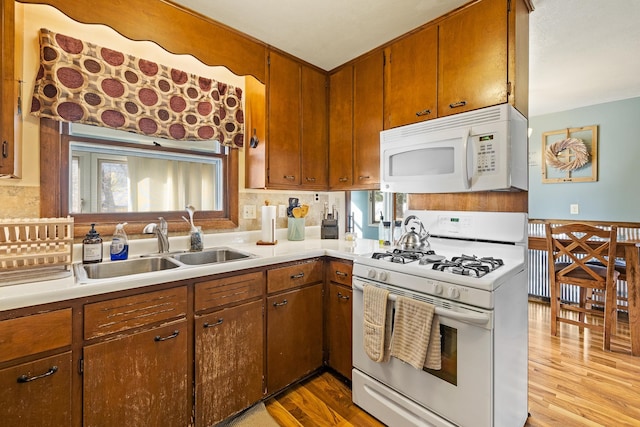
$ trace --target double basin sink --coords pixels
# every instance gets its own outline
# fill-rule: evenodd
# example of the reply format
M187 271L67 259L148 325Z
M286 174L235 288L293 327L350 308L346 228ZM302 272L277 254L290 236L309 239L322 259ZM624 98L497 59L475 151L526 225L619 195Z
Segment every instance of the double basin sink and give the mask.
M134 258L126 260L91 264L74 264L76 279L81 283L87 283L93 280L107 279L159 271L195 266L216 264L257 257L252 254L226 247L214 247L198 252L189 252L185 251Z

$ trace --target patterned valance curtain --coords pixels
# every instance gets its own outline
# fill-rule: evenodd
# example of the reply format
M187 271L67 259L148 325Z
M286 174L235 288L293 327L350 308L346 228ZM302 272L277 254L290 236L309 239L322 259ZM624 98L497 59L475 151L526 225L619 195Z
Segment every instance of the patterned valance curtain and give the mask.
M33 94L31 111L34 115L70 122L78 122L134 132L146 135L179 140L218 140L224 145L243 146L244 120L241 89L207 78L198 76L173 68L47 30L40 29L40 53L41 61Z

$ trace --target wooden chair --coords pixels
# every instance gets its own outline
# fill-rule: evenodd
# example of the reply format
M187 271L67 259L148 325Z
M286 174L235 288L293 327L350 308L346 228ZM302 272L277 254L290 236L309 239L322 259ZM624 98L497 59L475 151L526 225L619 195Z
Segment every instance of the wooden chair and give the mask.
M615 269L615 262L617 227L613 226L607 230L579 223L554 226L546 223L546 236L549 261L551 316L551 333L555 336L558 332L558 323L562 322L601 331L603 335L603 349L610 350L611 336L617 313L617 288L616 281L620 275ZM561 302L561 289L563 285L571 285L580 287L579 305ZM594 308L590 298L594 289L604 294L604 310ZM586 314L603 317L604 325L594 323L592 319L586 318ZM578 313L578 319L562 316L565 311Z

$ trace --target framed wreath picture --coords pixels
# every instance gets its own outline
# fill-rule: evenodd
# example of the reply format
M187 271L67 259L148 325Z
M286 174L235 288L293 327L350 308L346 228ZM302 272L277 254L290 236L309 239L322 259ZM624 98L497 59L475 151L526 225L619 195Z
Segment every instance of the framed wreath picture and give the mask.
M542 183L589 182L597 181L598 164L597 159L597 137L598 125L581 127L547 132L542 134Z

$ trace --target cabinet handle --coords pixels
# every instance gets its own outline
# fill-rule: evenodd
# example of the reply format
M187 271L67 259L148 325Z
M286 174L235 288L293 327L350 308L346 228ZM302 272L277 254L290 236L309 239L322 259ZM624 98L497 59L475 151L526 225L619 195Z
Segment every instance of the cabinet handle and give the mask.
M2 157L4 158L8 158L9 154L8 153L8 143L7 141L3 141L2 146Z
M416 112L416 116L419 117L431 114L431 110L430 109L426 109L421 111Z
M460 101L455 103L449 104L450 109L451 108L456 108L461 107L466 105L466 101Z
M359 176L359 180L370 179L370 176Z
M344 277L348 277L348 273L343 272L338 270L336 270L335 273L337 276Z
M160 335L154 337L154 341L159 342L164 341L175 338L179 335L179 332L180 331L176 330L170 335L165 337L158 336Z
M296 279L303 278L304 276L304 272L303 272L293 275L290 276L290 279Z
M316 178L314 177L307 177L305 178L307 182L315 182L316 180Z
M339 182L347 182L348 180L348 178L346 177L340 177L339 180Z
M58 367L57 366L53 366L50 368L44 373L40 375L32 376L28 376L24 374L18 377L17 380L18 383L25 383L29 382L50 376L54 374L58 371Z
M342 292L338 292L337 295L338 298L341 299L345 300L349 300L351 298L347 295L344 295L340 293Z
M295 176L293 175L286 175L285 174L284 179L292 181L295 180Z
M208 328L217 326L223 323L223 318L219 318L217 321L217 322L211 324L207 322L206 321L203 325L204 328Z
M287 298L286 300L285 298L282 302L278 303L279 302L274 302L273 305L274 307L283 306L287 304L288 304Z

